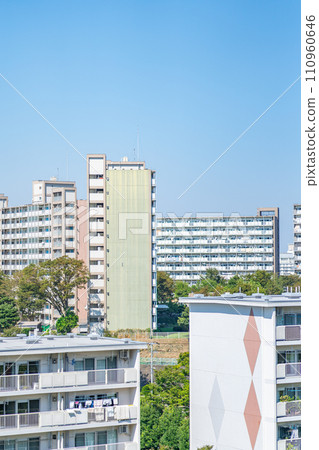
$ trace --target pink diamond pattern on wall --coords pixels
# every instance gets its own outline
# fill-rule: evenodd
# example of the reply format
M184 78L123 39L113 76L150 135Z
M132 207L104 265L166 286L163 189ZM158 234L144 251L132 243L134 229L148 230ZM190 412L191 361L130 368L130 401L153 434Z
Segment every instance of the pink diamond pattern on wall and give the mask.
M256 321L254 315L252 307L250 313L247 325L246 330L244 337L244 343L252 376L254 371L254 370L258 355L259 350L261 343L260 337L258 331Z
M259 429L261 420L261 415L258 402L256 393L253 381L251 383L249 392L244 412L244 415L249 436L252 448L254 449Z

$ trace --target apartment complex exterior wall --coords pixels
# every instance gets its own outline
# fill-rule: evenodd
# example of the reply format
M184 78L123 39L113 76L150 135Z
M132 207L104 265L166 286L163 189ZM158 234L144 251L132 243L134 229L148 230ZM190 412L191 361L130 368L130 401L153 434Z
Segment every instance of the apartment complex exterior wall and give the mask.
M295 204L294 207L293 221L294 227L294 252L295 270L296 274L301 275L301 205L299 204Z
M290 275L295 273L294 249L294 244L288 244L288 249L286 253L280 253L280 275Z
M144 162L130 162L125 159L119 162L106 161L105 155L88 155L88 189L90 237L89 242L89 255L91 279L89 294L89 320L91 329L100 330L105 327L111 330L131 328L138 329L150 328L153 323L156 328L156 272L155 249L155 172L145 168Z
M296 359L300 352L300 325L285 325L293 317L300 317L300 294L287 294L280 296L265 296L257 294L249 297L239 294L227 294L222 297L202 297L182 299L183 303L189 304L190 308L190 449L195 450L205 445L212 445L220 450L240 448L257 450L268 449L287 450L289 441L295 449L300 449L300 401L279 401L292 388L300 392L300 362L290 362L290 353L295 352ZM293 429L299 430L294 432L294 439L290 439ZM281 361L284 354L287 361Z
M259 208L257 216L241 217L237 215L226 217L222 215L197 215L193 217L157 217L157 266L159 270L169 273L173 279L184 281L194 285L205 274L208 268L217 268L223 277L229 278L235 275L243 275L260 270L264 270L275 273L279 273L279 212L278 208Z
M0 368L2 372L0 383L0 444L9 449L29 449L36 450L88 448L89 445L97 448L123 450L138 450L140 429L139 396L139 351L147 346L142 343L89 336L71 336L65 337L59 336L3 339L0 345Z

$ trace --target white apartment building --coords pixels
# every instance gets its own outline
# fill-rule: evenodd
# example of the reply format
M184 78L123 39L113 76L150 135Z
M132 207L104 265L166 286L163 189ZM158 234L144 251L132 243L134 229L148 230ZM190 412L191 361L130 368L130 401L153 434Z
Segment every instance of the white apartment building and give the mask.
M0 268L6 275L22 269L31 263L35 264L64 255L71 257L76 257L77 248L76 229L76 188L74 182L60 182L53 179L49 181L33 181L33 189L32 204L8 207L8 197L0 196Z
M251 449L256 450L301 450L301 444L301 326L301 294L287 294L275 296L234 294L225 294L219 297L204 297L200 295L179 299L190 307L190 450L196 450L205 445L212 445L219 450Z
M293 221L294 227L294 252L295 272L296 274L301 275L301 205L299 204L295 204L294 207Z
M19 336L12 338L1 338L0 347L0 449L15 450L83 449L108 450L138 450L140 429L139 396L139 378L140 350L146 348L146 344L125 339L102 338L96 335L80 336L70 334L66 336Z
M167 272L175 281L184 281L194 285L205 274L208 268L216 268L222 276L229 278L235 275L244 275L260 270L264 270L275 273L279 273L279 208L259 208L256 216L243 217L236 215L226 217L221 214L198 214L194 216L180 217L173 216L157 218L157 266L158 270Z
M294 249L294 244L288 244L288 248L286 253L280 253L280 275L290 275L295 274L295 270Z
M8 198L1 194L0 199L0 268L5 274L10 275L22 269L31 264L36 264L65 255L76 259L78 250L77 241L77 217L76 188L74 182L61 182L54 179L47 181L33 181L32 192L32 203L19 206L8 206ZM45 325L49 325L52 312L48 305L44 310L42 318ZM75 297L70 302L70 307L75 308Z
M87 244L88 250L89 267L91 276L89 287L87 310L90 329L99 332L106 328L111 330L156 328L156 277L155 222L156 193L155 172L146 168L144 162L129 161L125 158L118 162L107 161L105 155L98 154L87 156L89 237Z

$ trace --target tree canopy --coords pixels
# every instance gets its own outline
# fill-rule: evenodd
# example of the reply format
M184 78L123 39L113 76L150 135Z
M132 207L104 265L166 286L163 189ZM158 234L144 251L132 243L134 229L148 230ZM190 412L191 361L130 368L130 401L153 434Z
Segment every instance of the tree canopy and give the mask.
M155 383L144 386L141 391L141 449L185 450L189 450L189 353L181 353L176 366L169 366L155 372Z

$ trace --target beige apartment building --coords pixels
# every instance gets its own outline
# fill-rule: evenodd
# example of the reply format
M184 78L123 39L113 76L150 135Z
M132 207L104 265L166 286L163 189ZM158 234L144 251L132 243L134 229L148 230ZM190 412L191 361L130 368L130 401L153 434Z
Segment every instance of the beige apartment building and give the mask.
M118 162L107 161L105 155L87 155L88 183L88 202L89 236L88 243L89 265L91 277L89 286L87 312L90 329L98 331L105 328L112 330L123 329L139 329L156 328L156 284L155 215L155 172L146 168L144 162L130 161L125 158Z

